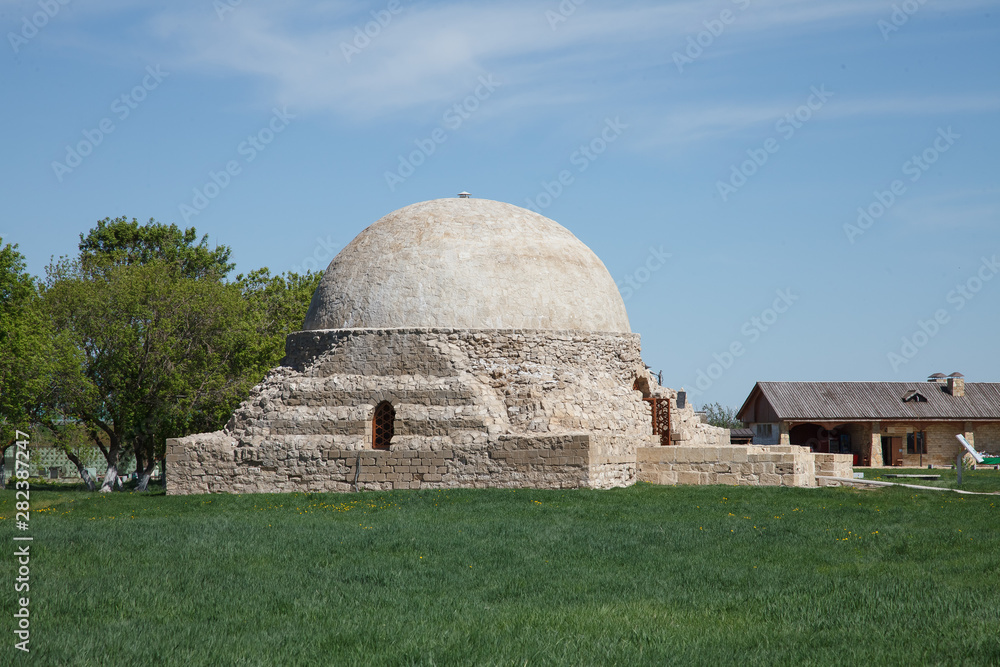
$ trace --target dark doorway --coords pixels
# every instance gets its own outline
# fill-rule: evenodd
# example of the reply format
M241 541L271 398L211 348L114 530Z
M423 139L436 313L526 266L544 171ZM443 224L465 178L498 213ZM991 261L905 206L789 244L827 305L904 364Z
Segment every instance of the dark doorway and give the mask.
M391 441L394 434L394 430L395 410L389 402L384 401L376 406L373 417L372 425L373 449L382 450L389 450Z
M822 426L815 424L808 423L796 425L789 430L789 444L808 447L813 451L825 453L829 451L830 432Z
M901 463L901 459L902 437L882 436L881 440L883 459L883 464L893 466Z

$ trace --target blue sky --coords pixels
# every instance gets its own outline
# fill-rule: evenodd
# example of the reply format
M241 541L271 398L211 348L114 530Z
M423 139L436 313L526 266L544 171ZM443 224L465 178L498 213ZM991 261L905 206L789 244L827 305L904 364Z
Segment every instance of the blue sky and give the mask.
M923 380L929 373L962 371L970 381L1000 381L997 347L1000 305L1000 123L1000 3L971 0L881 1L724 0L716 2L339 2L177 1L161 7L130 0L0 0L4 129L0 178L6 203L0 226L3 241L18 243L33 273L42 274L50 256L74 253L79 234L104 217L121 215L191 226L232 248L238 270L324 268L336 251L380 216L410 203L471 191L474 196L539 207L595 250L623 290L633 330L641 334L645 359L670 387L689 389L694 401L739 405L757 380Z

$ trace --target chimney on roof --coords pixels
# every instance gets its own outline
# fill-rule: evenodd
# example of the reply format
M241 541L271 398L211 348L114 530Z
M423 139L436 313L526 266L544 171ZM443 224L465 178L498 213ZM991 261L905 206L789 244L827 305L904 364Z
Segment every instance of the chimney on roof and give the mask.
M928 382L942 385L946 384L947 378L944 373L934 373L928 377Z
M964 397L965 393L965 385L964 376L960 373L956 372L947 377L946 391L954 397Z

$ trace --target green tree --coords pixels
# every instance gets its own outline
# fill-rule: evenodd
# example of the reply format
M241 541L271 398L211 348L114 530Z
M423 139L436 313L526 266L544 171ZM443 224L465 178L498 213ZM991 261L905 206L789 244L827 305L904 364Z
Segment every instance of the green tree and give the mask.
M47 313L66 348L65 357L77 352L78 366L59 379L57 391L43 412L63 415L84 426L108 463L101 491L113 490L124 454L134 455L140 490L144 489L157 459L162 459L165 439L221 428L239 401L283 355L284 335L300 327L319 274L271 276L266 268L228 282L225 277L232 268L227 247L208 248L207 236L198 241L196 232L150 221L145 225L121 218L103 220L86 236L81 235L80 256L51 263L42 299Z
M64 414L87 427L90 436L105 456L108 466L101 491L112 490L119 473L119 463L126 448L133 449L141 488L145 487L165 438L183 434L186 428L197 424L200 409L222 400L231 381L226 372L236 352L245 308L237 290L215 279L202 280L183 277L170 262L151 260L147 264L104 267L97 273L87 270L82 262L63 262L52 269L43 298L54 326L80 354L79 372L59 378L59 390L45 412Z
M207 234L198 240L195 227L182 230L173 224L169 225L158 223L151 218L147 224L141 226L136 219L129 220L124 216L113 219L105 218L85 235L80 235L80 264L87 271L94 272L119 266L142 265L157 261L174 266L178 274L188 278L205 278L219 280L235 267L229 261L231 250L228 246L209 247Z
M744 427L743 423L737 416L738 409L722 405L720 402L707 404L702 406L702 410L707 414L708 423L715 426L732 429Z
M14 443L17 430L28 432L31 424L37 420L37 407L51 390L60 361L54 351L52 331L39 309L39 286L36 280L27 273L23 256L18 251L16 245L6 244L0 238L0 488L6 484L6 472L4 467L7 451Z
M252 346L248 348L247 364L252 364L255 374L262 374L279 364L284 355L284 341L289 333L300 330L313 295L322 277L322 273L310 271L303 275L291 272L273 276L267 267L237 277L237 283L248 305L249 324L256 333Z

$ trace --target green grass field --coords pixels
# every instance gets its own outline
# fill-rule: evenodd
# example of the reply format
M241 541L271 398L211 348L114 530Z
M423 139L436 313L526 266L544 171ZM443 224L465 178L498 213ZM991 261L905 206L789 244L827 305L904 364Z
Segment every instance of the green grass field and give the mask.
M156 493L104 495L36 489L31 496L31 656L21 656L9 631L0 663L50 665L294 665L385 664L399 665L694 664L715 665L1000 664L1000 531L997 526L1000 496L966 496L932 491L638 486L610 491L455 490L350 494L168 497ZM7 540L2 561L4 610L14 610L14 498L11 490L0 493L0 513Z
M880 469L872 468L857 468L865 473L865 479L898 483L949 488L984 493L991 493L1000 492L1000 471L994 470L964 470L962 474L962 482L960 487L957 483L957 471L953 469L930 469L884 468ZM920 475L941 475L938 480L926 480L911 478L896 478L886 477L887 474Z

